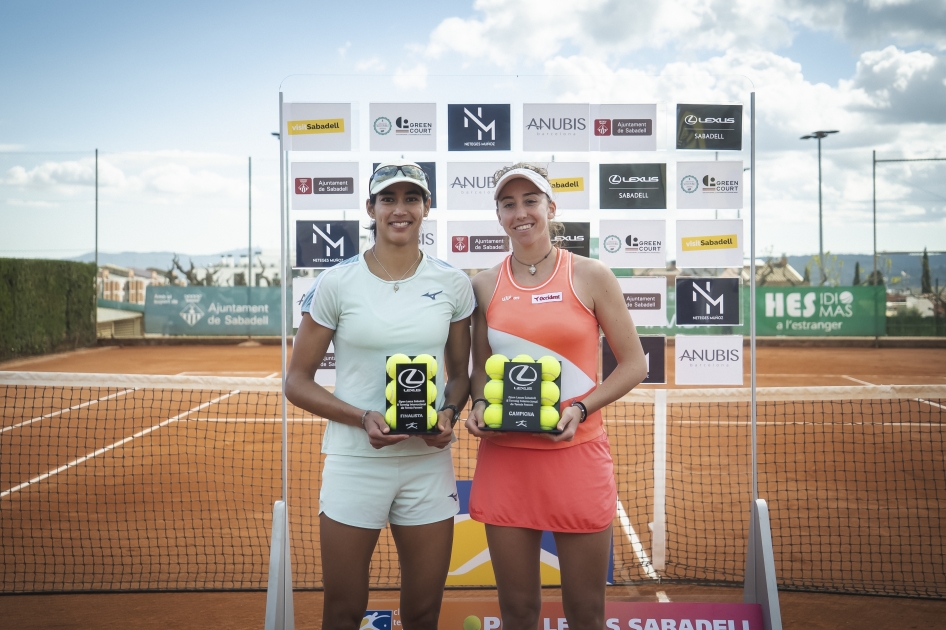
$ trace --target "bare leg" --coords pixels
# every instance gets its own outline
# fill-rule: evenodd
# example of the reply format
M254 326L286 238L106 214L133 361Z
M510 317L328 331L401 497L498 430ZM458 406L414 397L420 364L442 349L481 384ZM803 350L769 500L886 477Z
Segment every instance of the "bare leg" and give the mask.
M448 574L453 542L454 518L418 526L391 525L392 534L396 544L401 571L400 616L403 630L437 630L445 582Z
M381 530L360 528L347 525L334 521L322 513L320 517L320 543L324 591L322 629L327 630L358 630L368 604L369 570L370 560Z
M604 629L605 595L610 547L612 538L612 526L598 533L582 534L555 533L562 580L563 608L570 630L600 630Z
M499 600L504 630L537 630L541 604L540 548L542 532L538 530L486 525L486 533L493 567L497 583Z

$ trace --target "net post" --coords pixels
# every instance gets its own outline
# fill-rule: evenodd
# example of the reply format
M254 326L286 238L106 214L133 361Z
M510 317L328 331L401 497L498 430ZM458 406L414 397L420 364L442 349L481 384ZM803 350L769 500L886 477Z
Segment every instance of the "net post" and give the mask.
M750 377L751 403L751 454L752 476L752 500L756 501L758 497L757 427L756 388L756 237L756 207L755 202L756 182L756 137L755 122L756 116L755 91L750 93L750 104L751 108L750 119L750 270Z
M652 532L652 545L651 558L653 568L657 571L665 571L666 549L666 480L667 446L667 389L656 389L654 393L654 509L653 522L649 524Z
M752 502L750 527L745 575L746 579L744 587L744 603L760 604L762 610L763 626L764 630L782 630L771 531L767 505L763 499L757 499Z
M291 559L289 536L288 513L285 501L276 501L274 505L273 518L273 525L265 620L265 630L294 630L294 610L292 590Z

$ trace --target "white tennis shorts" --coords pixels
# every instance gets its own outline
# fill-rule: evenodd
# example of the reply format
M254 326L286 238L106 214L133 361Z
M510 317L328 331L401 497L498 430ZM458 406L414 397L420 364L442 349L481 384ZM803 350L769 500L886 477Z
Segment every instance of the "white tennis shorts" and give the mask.
M351 526L370 529L383 529L387 522L397 525L412 526L434 523L451 518L459 512L459 503L450 448L437 453L413 456L365 457L330 454L326 456L322 473L319 510L333 520Z

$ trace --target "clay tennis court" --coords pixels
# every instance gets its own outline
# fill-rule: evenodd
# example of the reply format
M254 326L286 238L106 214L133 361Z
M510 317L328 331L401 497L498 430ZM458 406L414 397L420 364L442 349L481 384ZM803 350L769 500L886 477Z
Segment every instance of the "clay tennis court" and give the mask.
M22 388L3 406L0 477L4 591L168 590L266 588L272 503L280 495L280 406L278 392L148 389L146 378L127 385L96 377L79 388ZM944 597L946 584L942 550L944 485L943 399L899 401L797 401L759 405L760 495L770 501L779 580L791 588ZM736 400L671 404L668 413L667 556L662 576L675 580L740 583L743 571L750 485L748 404ZM611 596L650 597L658 590L682 589L679 598L741 600L741 591L652 584L650 519L653 513L653 403L629 401L608 409L607 418L624 517L615 520L615 579L635 585L611 588ZM946 351L936 349L758 348L759 387L807 387L877 385L946 385ZM279 346L160 346L100 349L8 363L0 369L36 372L247 377L268 377L279 372ZM290 409L290 507L294 584L299 589L319 586L317 500L322 419ZM398 578L391 541L384 536L371 573L377 586L395 586ZM463 432L455 456L459 479L471 478L475 444ZM303 628L319 611L308 595L297 604L297 623ZM98 595L31 596L28 601L76 596L79 607L97 607ZM255 619L239 619L248 628L261 623L263 599L244 593L245 602L257 601ZM54 608L44 609L31 622L43 627L57 624ZM225 594L187 594L196 610ZM12 607L24 597L0 597L0 608ZM172 596L165 595L113 595L119 599ZM812 471L797 464L816 461ZM872 599L875 604L908 600ZM917 508L904 510L904 498Z

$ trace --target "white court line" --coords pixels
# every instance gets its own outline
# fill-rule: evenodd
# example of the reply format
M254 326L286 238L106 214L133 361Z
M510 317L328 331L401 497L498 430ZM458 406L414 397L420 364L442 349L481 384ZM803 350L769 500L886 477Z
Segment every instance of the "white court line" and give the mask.
M281 372L272 372L274 373L270 374L264 378L273 378L279 376L281 376Z
M935 407L946 410L946 406L941 405L928 400L916 398L918 399L915 399L919 402Z
M66 409L63 409L13 425L0 429L0 433L8 431L31 424L38 421L49 418L88 406L135 391L135 388L131 388L96 399L72 406Z
M657 601L663 603L667 603L672 601L670 599L664 591L657 591L656 595L657 597Z
M840 375L841 377L863 385L870 386L875 386L878 384L865 381L852 377L848 375Z
M643 569L647 576L653 579L659 579L640 541L620 500L618 498L617 505L618 518Z
M227 423L281 423L282 419L279 417L255 418L188 418L184 422L204 422ZM324 423L327 421L323 418L287 418L288 423Z
M154 431L193 413L239 393L238 389L197 406L188 411L163 421L153 426L138 432L117 442L96 450L86 455L76 459L64 465L40 475L0 493L0 498L4 497L61 472L78 465L90 459L114 449L132 440Z

